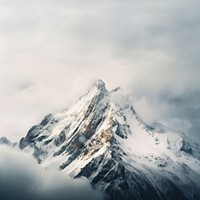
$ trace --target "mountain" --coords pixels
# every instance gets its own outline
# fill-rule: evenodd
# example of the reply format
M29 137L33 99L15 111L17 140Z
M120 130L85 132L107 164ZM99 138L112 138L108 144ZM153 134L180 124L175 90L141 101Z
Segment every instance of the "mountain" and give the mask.
M14 143L10 141L10 140L5 137L1 137L0 140L0 145L4 145L8 146L13 147L17 146L17 143Z
M174 132L161 124L155 123L152 127L145 124L135 111L128 97L123 95L121 88L117 88L111 91L107 90L104 83L99 80L93 84L89 91L83 96L79 100L75 105L56 114L49 114L42 120L40 124L34 126L30 129L25 137L21 139L19 145L22 150L32 153L37 160L39 164L46 168L55 168L61 170L75 178L83 176L88 178L94 189L101 191L106 195L108 199L118 200L195 200L200 199L200 146L189 139L182 133Z

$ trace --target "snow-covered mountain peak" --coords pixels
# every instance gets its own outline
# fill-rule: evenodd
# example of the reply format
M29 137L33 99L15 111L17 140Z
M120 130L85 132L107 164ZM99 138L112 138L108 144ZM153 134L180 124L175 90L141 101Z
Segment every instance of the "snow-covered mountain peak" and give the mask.
M103 191L116 200L142 199L168 200L166 199L197 200L194 194L200 197L200 156L200 147L182 135L165 129L161 132L157 132L156 125L152 128L143 123L136 113L128 96L124 95L123 90L119 87L109 92L102 81L98 80L92 86L86 94L79 99L79 101L70 108L59 113L47 115L40 124L32 127L29 131L26 137L22 138L20 142L20 148L26 151L30 151L37 158L38 162L46 168L56 168L65 172L73 177L85 176L89 179L94 188ZM170 196L171 192L176 195L172 198ZM195 176L199 178L194 180ZM192 187L192 192L189 191Z
M89 90L88 93L92 92L96 92L94 91L101 93L101 94L105 94L107 91L105 84L102 80L99 79L99 80L94 81L91 85Z
M90 102L95 101L95 103L100 102L104 104L114 105L120 109L126 109L132 106L129 96L125 95L123 90L121 87L117 87L110 91L107 90L105 84L102 80L96 80L92 85L89 90L84 97L86 99L88 99L88 103L90 100Z
M97 80L92 83L92 87L97 87L99 89L107 90L106 89L105 83L101 80L99 79Z

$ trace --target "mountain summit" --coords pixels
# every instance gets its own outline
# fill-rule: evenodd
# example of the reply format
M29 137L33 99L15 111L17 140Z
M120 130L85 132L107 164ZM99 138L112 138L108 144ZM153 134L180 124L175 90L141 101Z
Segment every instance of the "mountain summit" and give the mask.
M111 91L107 90L103 81L97 80L92 86L88 92L75 104L70 109L54 114L49 114L42 120L40 124L33 126L28 132L26 136L20 140L20 148L26 151L30 151L41 165L47 168L55 168L64 172L75 178L83 176L88 178L94 189L101 191L106 195L106 198L114 200L183 200L195 200L200 199L200 147L182 134L173 132L164 127L161 131L156 131L160 128L147 126L138 116L133 107L131 102L128 97L123 95L121 89L117 88Z

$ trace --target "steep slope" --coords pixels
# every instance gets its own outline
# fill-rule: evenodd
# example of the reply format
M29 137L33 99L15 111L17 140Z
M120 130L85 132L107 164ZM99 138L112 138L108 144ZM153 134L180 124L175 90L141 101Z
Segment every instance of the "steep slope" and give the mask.
M88 178L95 189L105 192L110 199L123 200L139 199L143 200L147 199L180 200L188 199L195 200L200 199L200 147L191 141L181 133L175 133L164 127L161 132L158 124L153 127L145 125L134 110L128 97L122 95L121 89L117 88L109 92L102 81L96 81L89 91L72 108L53 115L51 114L45 117L40 124L32 127L29 131L26 137L22 138L20 142L20 148L26 151L30 151L36 158L40 164L47 168L57 168L74 177L84 176Z

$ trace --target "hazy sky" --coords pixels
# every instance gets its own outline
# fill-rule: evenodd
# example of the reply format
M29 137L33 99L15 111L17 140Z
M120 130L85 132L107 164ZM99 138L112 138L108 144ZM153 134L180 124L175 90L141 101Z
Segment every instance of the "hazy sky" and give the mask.
M186 131L188 135L200 138L200 82L199 78L200 74L200 37L200 1L196 0L112 0L32 0L0 0L0 124L0 134L17 139L25 134L32 125L39 122L44 115L57 111L67 106L84 93L90 83L96 79L104 80L109 90L119 85L123 87L126 93L132 97L136 110L148 122L155 120L166 121L172 125Z

